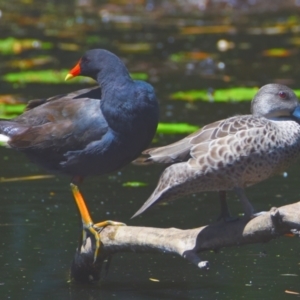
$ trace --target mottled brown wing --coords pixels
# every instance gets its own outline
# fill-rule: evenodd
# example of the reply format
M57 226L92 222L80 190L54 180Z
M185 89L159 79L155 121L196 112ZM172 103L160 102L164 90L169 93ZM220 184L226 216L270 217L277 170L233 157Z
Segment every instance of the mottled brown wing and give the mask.
M238 131L247 130L251 128L258 127L262 127L265 123L264 119L254 117L251 115L247 115L243 116L236 116L226 119L209 124L204 127L200 130L191 135L192 139L191 139L190 143L194 145L197 144L205 143L209 141L221 138L227 136L236 134Z
M250 115L245 116L240 116L234 117L212 124L205 126L201 132L198 132L190 142L193 146L190 150L190 158L188 162L189 166L195 168L199 168L199 166L207 165L209 167L215 167L218 163L225 164L230 163L230 160L234 161L238 157L242 155L247 156L252 148L256 151L256 147L252 146L256 136L260 137L264 137L264 132L267 126L269 133L272 133L271 127L272 127L271 123L265 118L254 117Z
M213 129L205 129L211 125L214 129L221 121L219 121L208 125L203 128L174 143L170 144L166 146L153 148L148 149L143 152L143 156L136 161L137 164L150 163L163 163L170 164L182 161L187 161L190 157L190 151L194 144L192 141L194 138L202 134L201 138L205 138L205 135L209 135Z
M190 139L191 138L187 137L183 139L169 145L162 147L148 149L143 152L143 156L139 161L143 163L143 162L147 163L149 162L162 163L166 163L166 164L178 162L187 160L190 156L190 149L194 145L190 144Z
M165 163L173 163L183 161L187 161L191 156L192 152L191 152L195 145L197 145L197 152L201 151L205 153L207 150L208 142L217 139L227 136L232 135L239 131L246 130L253 127L259 126L263 126L257 118L253 118L250 114L245 116L237 116L222 120L209 124L205 126L201 129L188 136L183 139L169 145L163 147L153 148L147 150L142 153L147 157L142 161L146 162Z

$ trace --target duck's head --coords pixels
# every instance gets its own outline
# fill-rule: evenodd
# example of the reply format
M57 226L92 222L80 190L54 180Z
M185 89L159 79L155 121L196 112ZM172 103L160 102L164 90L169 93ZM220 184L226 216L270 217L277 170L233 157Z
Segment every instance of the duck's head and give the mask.
M298 100L295 94L291 89L286 86L279 84L268 84L262 87L261 87L253 99L251 105L251 111L254 116L260 116L265 117L269 119L288 118L295 118L300 122L300 108Z

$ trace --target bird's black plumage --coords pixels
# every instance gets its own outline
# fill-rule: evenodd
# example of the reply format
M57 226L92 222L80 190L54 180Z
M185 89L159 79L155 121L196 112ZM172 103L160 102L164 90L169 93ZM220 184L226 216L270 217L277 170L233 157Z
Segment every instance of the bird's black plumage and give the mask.
M155 133L158 122L159 112L158 103L152 86L146 82L132 80L127 69L121 60L111 52L101 49L94 49L86 52L77 65L71 72L72 76L82 75L90 77L96 80L100 87L80 90L72 93L39 100L33 100L28 104L27 109L23 114L11 120L0 120L0 133L8 138L7 144L11 147L22 152L37 164L51 171L62 173L81 178L91 175L101 175L118 169L129 163L139 155L150 143Z

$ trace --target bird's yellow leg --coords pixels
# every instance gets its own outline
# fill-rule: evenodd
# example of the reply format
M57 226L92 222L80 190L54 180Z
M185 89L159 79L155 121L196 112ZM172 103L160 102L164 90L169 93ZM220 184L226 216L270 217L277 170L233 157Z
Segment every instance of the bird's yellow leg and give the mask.
M126 224L109 220L101 222L94 224L92 218L91 218L83 197L79 190L77 185L71 183L71 189L81 216L83 229L83 240L85 240L87 235L87 231L88 231L94 236L96 245L95 244L94 261L95 262L98 256L99 251L100 247L100 238L99 234L103 228L109 225L117 226L121 226L126 225Z
M93 226L100 229L101 228L111 225L116 226L126 226L126 224L121 222L113 221L109 220L105 220L107 221L103 221L95 224Z

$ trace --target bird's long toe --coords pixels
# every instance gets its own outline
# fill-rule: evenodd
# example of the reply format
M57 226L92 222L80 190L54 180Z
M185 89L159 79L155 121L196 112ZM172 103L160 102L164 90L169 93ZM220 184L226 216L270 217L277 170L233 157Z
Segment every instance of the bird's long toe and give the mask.
M90 216L89 212L86 205L83 197L78 188L75 184L71 183L71 189L79 211L81 217L82 223L82 230L83 228L82 237L82 241L86 240L87 236L93 236L95 241L95 245L94 258L93 262L95 263L99 254L101 242L100 234L103 229L107 226L122 226L126 225L125 223L108 220L100 222L95 224Z

